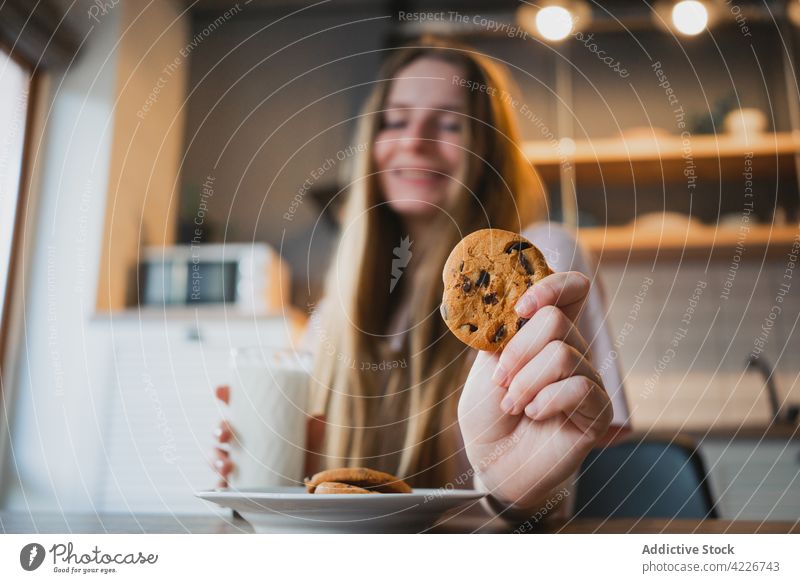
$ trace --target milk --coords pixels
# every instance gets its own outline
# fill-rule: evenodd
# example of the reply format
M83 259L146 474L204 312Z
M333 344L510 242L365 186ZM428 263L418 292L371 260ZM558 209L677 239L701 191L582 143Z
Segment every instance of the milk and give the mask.
M231 385L229 404L229 420L234 434L230 444L230 455L235 467L229 477L230 488L260 488L276 486L298 485L302 484L305 454L308 399L310 380L310 360L307 354L286 350L248 348L232 350L231 359L234 381Z

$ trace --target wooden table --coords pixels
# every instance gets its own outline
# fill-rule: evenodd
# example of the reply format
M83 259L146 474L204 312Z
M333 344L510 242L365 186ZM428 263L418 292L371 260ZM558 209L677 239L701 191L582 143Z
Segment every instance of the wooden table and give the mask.
M67 514L0 512L0 534L27 533L56 534L66 533L83 534L105 533L115 534L241 534L254 532L248 523L243 520L210 515L101 514ZM444 522L428 531L434 533L503 533L520 532L540 534L559 533L577 534L582 533L699 533L712 534L735 533L800 533L800 521L770 522L714 520L624 519L601 520L593 519L576 519L565 521L545 521L537 525L512 525L496 520L487 523L486 519L478 516L463 516Z

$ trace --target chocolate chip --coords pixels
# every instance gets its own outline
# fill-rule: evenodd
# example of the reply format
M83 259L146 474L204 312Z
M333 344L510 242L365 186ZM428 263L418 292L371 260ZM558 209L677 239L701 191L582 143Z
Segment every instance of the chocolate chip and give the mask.
M471 291L472 287L472 283L470 279L466 276L462 274L462 285L461 287L462 291L466 293Z
M524 318L518 318L517 323L517 330L521 329L522 326L526 323L527 323L528 319Z
M461 331L467 333L465 332L473 333L477 331L478 327L470 323L466 323L468 324L463 324L460 328Z
M498 342L504 338L506 333L504 324L503 326L502 324L497 330L494 335L492 339L493 342Z
M534 275L535 272L531 266L527 259L523 253L519 253L519 260L528 275Z
M531 279L526 279L526 288L530 288L533 283Z
M490 279L489 275L486 271L482 270L476 282L476 287L488 287Z
M445 304L441 304L440 307L440 312L444 320L448 320L448 314L447 309Z
M505 252L509 254L513 251L521 251L525 249L529 248L533 245L525 241L517 241L513 242L506 247Z
M498 303L498 299L497 298L496 293L489 293L484 296L483 299L484 304L489 304L493 305Z

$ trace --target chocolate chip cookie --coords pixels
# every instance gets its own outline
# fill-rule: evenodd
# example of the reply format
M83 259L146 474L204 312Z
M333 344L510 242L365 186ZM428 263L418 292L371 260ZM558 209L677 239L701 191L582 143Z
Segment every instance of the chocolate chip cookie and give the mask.
M519 234L498 229L485 229L471 233L459 242L450 254L443 271L444 290L441 308L441 314L449 328L462 342L476 349L493 352L501 350L527 320L518 317L514 309L516 302L529 287L541 279L553 273L542 254L532 243Z
M373 490L373 491L353 485L340 482L322 482L315 487L314 494L377 494L378 492Z
M411 493L412 490L408 484L399 478L390 474L367 468L337 468L319 472L310 478L306 478L305 483L308 492L313 494L322 483L339 483L379 493Z

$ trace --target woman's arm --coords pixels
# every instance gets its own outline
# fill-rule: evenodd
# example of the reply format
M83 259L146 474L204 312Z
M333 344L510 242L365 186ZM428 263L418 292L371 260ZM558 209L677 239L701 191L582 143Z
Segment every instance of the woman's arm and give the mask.
M598 445L606 434L612 420L612 406L601 377L588 356L588 342L582 336L576 324L583 312L592 281L580 271L555 272L527 290L516 307L519 316L529 320L500 353L478 352L459 403L459 422L469 460L484 486L501 505L526 513L539 508L576 472L591 449Z
M582 273L593 280L582 311L576 323L578 330L590 345L590 357L612 399L614 415L611 427L597 445L603 446L622 441L630 432L628 410L622 378L611 337L606 299L596 262L580 245L573 233L558 225L547 224L530 227L523 235L534 243L543 253L554 272L574 271ZM546 519L564 519L571 516L579 472L575 471L572 475L550 491L548 495L530 507L506 506L489 494L484 500L484 508L489 512L516 523L534 523ZM482 492L487 490L477 475L473 485Z

